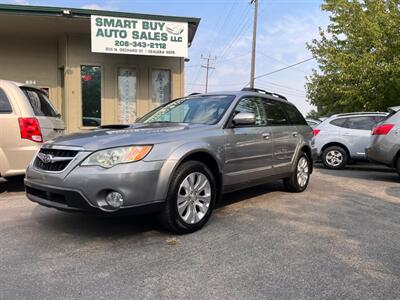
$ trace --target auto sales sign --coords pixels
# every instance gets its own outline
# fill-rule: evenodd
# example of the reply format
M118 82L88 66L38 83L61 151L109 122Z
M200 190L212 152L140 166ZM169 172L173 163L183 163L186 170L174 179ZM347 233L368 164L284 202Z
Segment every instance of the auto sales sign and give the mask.
M91 44L92 52L121 54L144 55L162 56L183 57L187 57L188 47L188 23L126 18L91 15Z

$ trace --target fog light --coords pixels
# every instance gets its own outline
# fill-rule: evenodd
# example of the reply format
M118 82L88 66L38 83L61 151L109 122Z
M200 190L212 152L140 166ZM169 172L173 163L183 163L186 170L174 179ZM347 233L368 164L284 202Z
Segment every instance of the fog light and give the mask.
M116 192L111 192L107 194L106 199L105 199L108 205L115 209L117 209L121 207L123 203L124 200L123 197L120 193Z

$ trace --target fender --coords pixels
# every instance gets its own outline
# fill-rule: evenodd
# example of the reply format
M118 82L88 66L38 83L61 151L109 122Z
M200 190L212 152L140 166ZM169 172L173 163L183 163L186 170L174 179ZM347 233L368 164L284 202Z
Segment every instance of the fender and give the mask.
M310 174L313 172L313 165L312 150L309 144L307 143L303 140L303 142L297 146L297 147L293 156L291 164L292 164L291 172L295 172L296 168L296 166L295 162L297 159L302 148L307 147L311 155L309 158L311 167Z
M180 164L190 155L196 153L206 153L214 158L217 163L218 169L222 175L222 168L221 163L223 159L224 154L222 145L216 149L212 147L209 143L205 142L199 142L195 141L184 144L179 147L173 152L170 155L165 161L161 169L158 182L157 183L157 199L166 199L172 176Z

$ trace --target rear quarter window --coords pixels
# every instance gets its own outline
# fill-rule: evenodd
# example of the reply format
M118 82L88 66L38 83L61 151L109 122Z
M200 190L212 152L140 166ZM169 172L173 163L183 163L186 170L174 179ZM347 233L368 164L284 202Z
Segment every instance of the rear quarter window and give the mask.
M336 126L344 128L346 128L345 126L347 119L348 118L341 118L337 119L330 121L330 124Z
M34 112L35 116L57 117L57 113L52 106L49 99L48 99L46 93L35 89L27 88L22 87L21 89L24 93L26 97L27 97L32 108Z
M296 107L290 104L286 103L280 103L283 108L288 116L290 121L292 125L308 125L307 121L305 119L301 113L300 113Z
M364 130L372 130L375 125L379 122L377 116L361 116L359 117L355 117L349 118L347 123L347 127L351 129Z
M12 112L12 108L10 103L8 99L6 94L5 93L1 88L0 91L0 113L3 114L10 113Z

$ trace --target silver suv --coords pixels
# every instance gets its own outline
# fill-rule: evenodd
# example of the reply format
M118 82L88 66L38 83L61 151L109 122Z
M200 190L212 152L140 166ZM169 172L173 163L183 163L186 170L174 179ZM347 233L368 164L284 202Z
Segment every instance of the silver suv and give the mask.
M215 203L224 192L237 190L263 183L269 180L283 179L289 191L300 192L306 190L312 170L311 149L309 143L312 137L312 131L299 111L282 96L264 91L245 89L239 92L226 92L195 95L175 100L151 111L132 125L122 125L104 126L90 133L77 133L46 143L28 168L25 181L27 197L37 203L67 211L93 211L108 214L159 211L161 221L171 230L178 233L188 233L200 229L209 219Z
M400 176L400 106L399 106L389 108L389 115L380 123L373 129L372 133L372 137L371 144L366 148L367 157L370 161L385 164L390 167L395 167Z
M340 169L344 167L349 160L366 160L365 149L370 142L371 136L371 131L375 126L387 116L387 113L373 113L366 112L362 113L349 113L334 115L328 118L318 125L313 129L314 135L311 144L314 157L321 159L325 167L331 169Z

